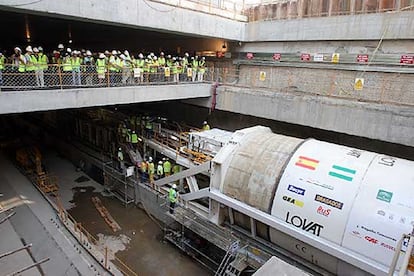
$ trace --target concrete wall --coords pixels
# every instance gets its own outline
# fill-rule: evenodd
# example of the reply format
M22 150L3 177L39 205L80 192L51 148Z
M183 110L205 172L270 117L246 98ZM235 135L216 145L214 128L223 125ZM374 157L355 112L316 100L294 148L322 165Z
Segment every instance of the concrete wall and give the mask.
M40 90L26 91L6 92L0 93L0 114L17 113L36 111L41 111L61 109L111 105L162 101L204 97L210 97L210 84L196 83L198 84L144 86L101 88L69 89L61 90Z
M296 124L353 135L414 147L414 109L410 106L404 106L367 103L350 100L317 96L300 93L280 93L263 90L235 87L223 86L218 89L216 109ZM191 103L209 107L209 102L196 100Z
M330 41L337 40L379 40L382 38L386 40L391 39L414 39L414 12L411 11L407 12L385 13L345 16L323 17L309 18L293 20L287 20L252 22L246 25L245 41L309 41L326 40Z
M382 103L404 104L414 106L414 91L412 88L414 85L413 74L374 72L364 71L366 66L355 65L355 71L349 70L336 70L319 68L305 68L261 66L241 66L238 85L254 88L264 88L278 92L299 92L307 94L313 94L333 96L357 100L370 101ZM354 86L356 78L361 78L365 81L362 90L355 90ZM259 77L261 72L265 72L267 77L262 82Z
M227 39L242 40L244 33L244 23L221 17L172 6L144 0L73 0L69 1L65 0L54 0L32 1L33 4L25 5L20 5L28 2L23 0L13 1L11 0L1 1L1 9L11 9L40 14L48 16L56 16L64 18L71 18L96 22L106 22L110 24L121 25L131 27L162 31L211 37L217 37Z

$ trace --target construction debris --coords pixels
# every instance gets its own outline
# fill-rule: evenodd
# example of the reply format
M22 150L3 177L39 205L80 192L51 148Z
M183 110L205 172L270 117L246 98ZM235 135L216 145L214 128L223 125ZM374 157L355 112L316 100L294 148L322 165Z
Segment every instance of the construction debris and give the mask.
M119 225L113 218L109 212L103 205L101 201L98 197L92 197L91 199L99 213L103 217L105 221L110 227L113 231L114 232L121 230L121 227Z

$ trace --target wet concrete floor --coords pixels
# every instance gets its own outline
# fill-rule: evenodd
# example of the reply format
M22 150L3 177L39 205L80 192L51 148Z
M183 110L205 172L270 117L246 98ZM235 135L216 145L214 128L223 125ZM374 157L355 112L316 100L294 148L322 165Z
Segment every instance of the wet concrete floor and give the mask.
M162 230L158 222L153 221L142 209L138 208L132 204L126 208L121 202L115 199L104 197L99 193L94 192L95 188L91 186L87 187L78 187L73 189L74 194L72 202L76 205L67 211L93 235L101 238L106 239L110 238L111 240L109 247L115 247L115 250L121 250L116 253L116 257L120 259L136 272L140 275L166 275L170 276L181 275L195 275L199 276L208 275L212 275L212 273L200 265L190 257L186 255L169 243L162 241ZM122 229L115 234L108 225L107 225L94 206L91 200L92 196L98 196L102 202ZM122 250L125 245L126 249Z

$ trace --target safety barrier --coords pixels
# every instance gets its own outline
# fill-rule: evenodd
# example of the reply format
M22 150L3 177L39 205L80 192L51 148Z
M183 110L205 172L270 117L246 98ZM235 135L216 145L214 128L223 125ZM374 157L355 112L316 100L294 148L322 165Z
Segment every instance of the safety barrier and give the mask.
M174 74L169 70L164 68L160 68L155 72L145 72L139 68L126 68L116 71L107 70L98 74L96 66L81 65L79 69L66 71L64 66L53 64L47 66L47 69L39 69L31 71L19 72L17 67L10 65L6 65L4 69L0 71L0 88L4 91L39 89L53 89L103 87L126 86L143 85L166 84L172 84L182 82L190 83L191 82L201 82L207 80L211 80L211 74L209 68L205 68L205 73L194 72L190 69L180 73Z

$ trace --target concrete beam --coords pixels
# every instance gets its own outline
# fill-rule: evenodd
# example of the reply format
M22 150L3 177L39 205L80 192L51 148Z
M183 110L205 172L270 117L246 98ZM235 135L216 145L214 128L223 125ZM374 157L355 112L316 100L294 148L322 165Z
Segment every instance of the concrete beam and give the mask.
M406 12L382 13L358 15L323 17L317 17L302 19L297 19L273 21L260 21L248 23L246 27L245 42L251 42L260 41L264 42L269 41L333 41L350 40L379 40L414 39L414 11L408 11Z
M291 93L282 93L265 90L258 90L238 87L222 86L217 91L216 109L296 124L343 133L405 145L414 147L414 109L410 106L382 104L322 96ZM210 107L208 100L192 100L188 102L206 107Z
M151 102L196 98L209 97L211 85L204 83L199 83L195 84L161 85L145 86L98 88L70 89L60 90L37 90L27 91L5 92L0 92L0 114L19 113L37 111L41 111L99 106Z
M101 23L123 26L177 33L220 38L241 41L244 33L244 27L245 23L215 15L199 12L202 8L200 7L196 10L182 9L178 5L172 6L146 0L73 0L69 1L59 0L53 0L33 1L29 4L24 5L27 1L17 0L19 1L7 0L1 2L0 9L11 10L41 14L41 15Z

